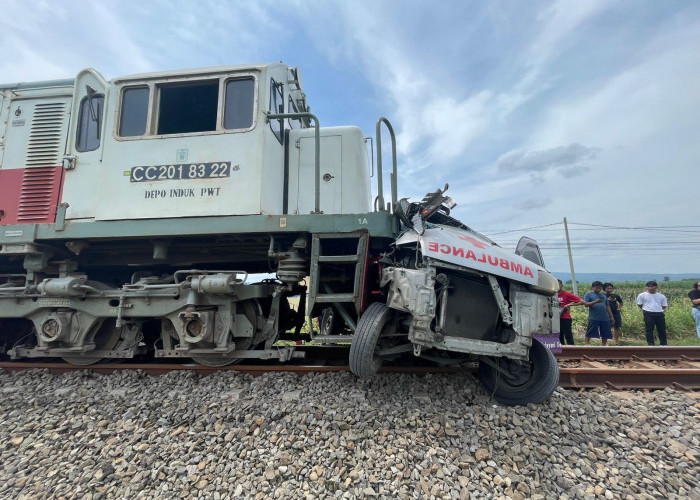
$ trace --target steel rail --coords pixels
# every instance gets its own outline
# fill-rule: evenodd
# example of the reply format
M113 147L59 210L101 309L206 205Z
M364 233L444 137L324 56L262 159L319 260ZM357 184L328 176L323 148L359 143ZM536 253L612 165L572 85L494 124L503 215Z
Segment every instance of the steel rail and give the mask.
M700 390L700 369L688 368L631 369L617 368L606 369L596 368L561 368L559 386L570 390L571 389L606 387L617 390L636 389L661 389L669 387L687 391L694 390Z
M558 360L584 360L584 359L601 361L606 360L667 360L671 361L676 360L700 361L700 346L668 346L664 347L658 346L563 346L561 353L554 354Z
M639 389L659 389L671 387L681 390L700 390L700 367L683 368L613 368L605 366L593 367L560 367L560 387L567 389L582 389L600 387L605 387L616 390ZM125 370L141 370L150 375L157 376L173 371L189 370L206 376L218 371L232 371L259 376L269 372L286 372L300 375L311 373L348 372L348 365L243 365L234 365L217 368L193 364L167 364L103 363L86 366L78 366L65 363L44 363L0 362L0 369L10 372L32 369L44 369L56 374L78 371L87 371L103 374L107 374ZM405 373L422 375L441 373L477 373L477 364L460 367L410 366L397 366L383 367L380 371L384 373Z
M118 371L141 370L150 375L158 376L174 371L192 371L203 375L207 375L219 371L232 371L254 375L262 375L269 372L281 372L296 373L300 375L310 373L349 372L349 365L294 365L288 364L248 365L242 364L219 367L212 367L196 364L185 363L181 364L115 363L102 363L81 366L58 362L48 363L0 362L0 369L11 372L35 369L47 370L52 373L57 374L79 371L86 371L103 374L110 374ZM403 366L387 366L380 369L380 373L404 373L415 374L458 373L468 371L476 371L476 366L470 367Z

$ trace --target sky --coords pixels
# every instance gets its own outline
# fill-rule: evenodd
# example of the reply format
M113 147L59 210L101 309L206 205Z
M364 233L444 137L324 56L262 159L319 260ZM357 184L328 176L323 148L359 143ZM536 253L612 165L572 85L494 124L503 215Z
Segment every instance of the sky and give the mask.
M567 218L575 272L700 273L700 2L671 0L503 1L425 1L343 0L234 1L221 0L77 1L0 0L0 81L4 83L74 77L82 68L94 67L108 79L136 73L211 66L282 61L301 69L305 93L322 126L356 125L373 137L377 118L388 117L396 131L399 169L399 196L417 199L449 182L448 193L457 203L452 215L510 249L523 234L539 240L547 268L555 273L569 270L563 219Z

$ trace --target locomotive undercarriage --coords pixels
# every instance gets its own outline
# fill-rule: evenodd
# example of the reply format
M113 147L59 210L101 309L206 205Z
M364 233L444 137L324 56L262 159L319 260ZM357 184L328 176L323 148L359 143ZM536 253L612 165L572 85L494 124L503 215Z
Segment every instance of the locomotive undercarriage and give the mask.
M61 246L27 245L3 246L2 251L8 258L0 278L0 331L5 352L12 358L60 357L73 364L88 365L105 358L128 359L147 353L157 358L191 358L204 365L221 366L246 358L287 360L302 354L289 347L272 347L282 331L293 330L298 334L305 320L305 308L290 309L289 296L305 297L306 287L299 284L308 273L305 236L282 234L230 238L202 239L199 247L191 239L112 241L70 241ZM248 272L270 271L270 264L275 264L278 279L265 279L258 283L246 283ZM231 258L246 271L226 270ZM52 260L53 256L65 257L68 248L76 260ZM197 269L176 269L178 265L195 264Z
M8 351L11 358L61 357L74 364L91 364L103 358L131 358L152 349L155 357L189 357L205 365L220 366L245 358L289 360L294 354L291 348L271 348L280 330L288 327L295 321L286 302L289 293L299 293L300 289L277 281L243 285L247 273L236 271L215 271L181 270L169 278L145 277L117 289L81 278L69 277L46 279L37 285L0 287L0 307L2 311L12 311L15 326L18 318L24 318L24 326L17 329L22 334Z

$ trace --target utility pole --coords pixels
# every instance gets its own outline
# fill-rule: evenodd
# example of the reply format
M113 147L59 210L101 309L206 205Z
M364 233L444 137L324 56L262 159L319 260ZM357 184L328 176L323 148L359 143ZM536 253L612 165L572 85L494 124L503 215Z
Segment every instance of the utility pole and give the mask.
M564 224L565 232L568 251L568 255L569 259L573 290L574 295L578 295L577 287L577 283L575 274L572 255L569 234L568 230L568 226L566 216L563 220Z

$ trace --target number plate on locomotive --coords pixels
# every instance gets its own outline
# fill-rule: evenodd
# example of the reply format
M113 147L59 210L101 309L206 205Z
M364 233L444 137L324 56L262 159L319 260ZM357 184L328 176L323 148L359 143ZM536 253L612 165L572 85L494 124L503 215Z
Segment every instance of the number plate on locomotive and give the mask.
M129 172L130 182L147 182L173 180L189 180L230 177L231 173L231 162L216 162L212 163L197 163L177 164L150 166L133 166Z

